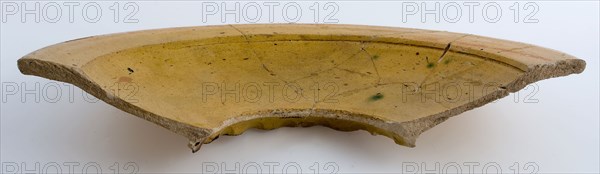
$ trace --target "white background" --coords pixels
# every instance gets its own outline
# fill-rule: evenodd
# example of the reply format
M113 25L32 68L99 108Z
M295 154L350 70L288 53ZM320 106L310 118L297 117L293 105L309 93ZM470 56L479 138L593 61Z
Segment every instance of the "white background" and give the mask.
M215 142L203 146L198 153L192 154L187 147L187 139L144 120L121 111L103 102L87 102L81 89L65 84L22 74L17 69L16 60L28 53L52 44L87 36L144 29L223 24L219 15L208 16L206 23L202 21L202 2L174 2L150 1L134 2L139 10L133 17L137 22L124 24L123 19L129 10L122 9L126 2L120 2L121 11L118 22L113 21L113 12L109 7L115 2L98 2L103 12L100 20L94 24L83 19L82 6L93 1L83 1L75 8L74 21L69 23L67 7L57 2L63 8L62 17L57 23L51 23L43 18L37 23L30 14L22 23L20 14L8 15L1 25L1 72L2 90L1 117L1 149L2 172L24 167L37 173L54 172L57 166L65 173L69 173L69 166L74 164L74 172L79 173L86 169L93 174L97 166L104 172L129 172L123 167L129 165L138 169L137 173L186 173L207 171L211 167L222 167L239 172L255 172L255 164L265 173L270 173L268 165L276 165L273 170L280 174L286 167L290 173L295 173L294 164L305 173L328 173L337 168L336 173L408 173L415 165L420 170L427 169L436 172L455 172L457 166L466 173L472 164L476 173L486 172L494 173L497 166L505 173L521 172L552 173L599 173L599 2L533 2L540 10L534 15L535 23L524 23L523 18L534 8L522 9L527 2L519 2L520 12L519 22L513 21L514 11L509 9L515 2L497 2L501 7L502 15L496 24L483 19L482 6L490 2L481 2L475 7L474 22L468 22L468 7L457 1L462 9L461 19L455 24L442 19L437 23L430 14L423 23L418 12L402 21L402 2L369 2L351 1L335 2L339 10L334 16L338 23L405 27L440 30L474 34L530 43L558 50L585 60L587 64L586 70L580 74L537 82L535 87L528 88L498 101L456 116L421 135L415 148L400 147L387 137L371 135L365 131L339 132L323 127L301 128L282 128L272 131L250 130L240 136L234 137L223 136ZM298 2L303 11L300 22L314 23L312 7L315 2ZM287 22L282 18L281 7L290 2L281 2L274 16L274 22ZM41 88L26 96L22 89L15 92L13 87L33 89L38 82ZM267 8L263 5L262 23L268 22ZM330 10L321 9L326 2L320 2L321 20ZM55 103L46 99L55 97L59 92L61 96ZM224 23L237 23L231 15ZM55 1L41 1L40 8ZM493 18L495 11L490 9L488 17ZM441 1L441 7L454 1ZM456 11L450 10L447 16L453 17ZM429 9L436 2L425 2ZM34 2L27 2L28 8L33 8ZM61 86L58 93L52 85ZM41 99L35 102L35 94ZM239 23L246 23L243 17ZM241 2L242 6L251 1ZM234 5L233 1L225 5Z

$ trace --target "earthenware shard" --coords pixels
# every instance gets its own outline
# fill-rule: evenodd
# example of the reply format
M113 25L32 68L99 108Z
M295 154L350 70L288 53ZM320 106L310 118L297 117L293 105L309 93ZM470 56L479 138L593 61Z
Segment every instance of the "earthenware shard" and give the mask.
M586 66L584 61L560 52L532 45L472 35L447 32L400 28L347 25L268 24L264 25L228 25L161 29L95 36L64 42L38 50L25 56L17 62L22 73L74 84L100 99L122 110L157 124L188 138L193 152L222 135L237 135L249 128L272 129L284 126L307 126L320 125L343 131L364 130L392 138L397 144L413 147L418 135L450 117L503 97L539 80L582 72Z

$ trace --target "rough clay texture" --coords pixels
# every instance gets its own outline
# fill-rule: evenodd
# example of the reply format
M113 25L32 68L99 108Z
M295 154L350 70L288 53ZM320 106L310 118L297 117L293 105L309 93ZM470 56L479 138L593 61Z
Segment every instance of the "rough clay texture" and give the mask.
M347 25L326 25L271 24L267 25L230 25L160 29L89 37L65 42L47 47L26 55L17 62L21 72L73 84L111 105L189 138L189 146L194 153L204 144L209 143L221 135L239 135L249 128L270 129L286 126L309 126L320 125L343 131L364 130L392 138L398 144L414 148L416 139L421 133L453 116L503 97L539 80L582 72L586 66L584 61L560 52L527 44L458 33L399 28Z

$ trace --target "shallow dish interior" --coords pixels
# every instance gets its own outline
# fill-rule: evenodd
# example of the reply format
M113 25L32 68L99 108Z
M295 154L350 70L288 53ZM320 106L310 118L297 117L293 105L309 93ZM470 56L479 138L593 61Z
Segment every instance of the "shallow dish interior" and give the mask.
M214 43L204 40L183 41L137 47L108 54L100 57L82 67L83 71L91 78L108 91L122 90L117 94L146 110L178 121L190 123L200 127L216 127L228 119L242 115L277 109L302 109L306 108L340 110L369 115L376 115L386 120L402 122L441 112L460 105L494 91L518 77L523 71L507 64L486 58L439 49L396 43L347 41L343 38L327 41L283 40L259 42L249 42L241 41L236 37L219 39L220 43ZM120 82L127 82L126 87Z

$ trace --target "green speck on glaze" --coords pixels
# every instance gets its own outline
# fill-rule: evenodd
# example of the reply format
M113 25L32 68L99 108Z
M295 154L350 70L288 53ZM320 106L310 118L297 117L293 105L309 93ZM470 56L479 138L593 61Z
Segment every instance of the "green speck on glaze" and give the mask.
M379 93L376 94L370 97L371 102L372 101L376 101L382 99L384 97L383 94Z
M381 56L377 55L373 55L372 58L374 60L376 60Z
M430 62L430 63L427 64L427 68L432 68L436 65L435 64Z

